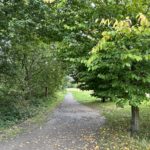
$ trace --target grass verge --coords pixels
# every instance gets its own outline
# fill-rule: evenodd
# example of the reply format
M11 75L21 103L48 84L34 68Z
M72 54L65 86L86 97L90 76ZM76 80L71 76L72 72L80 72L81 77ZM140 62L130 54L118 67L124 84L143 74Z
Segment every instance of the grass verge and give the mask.
M100 128L100 133L99 146L100 150L150 150L150 103L143 103L140 107L140 126L141 128L138 137L134 138L130 137L130 131L129 133L130 123L130 119L131 115L130 108L129 106L125 106L124 108L115 107L117 106L112 102L101 103L99 100L94 97L90 96L90 91L70 90L75 98L77 100L81 103L87 105L92 108L100 110L102 113L106 118L106 122L104 126Z
M55 96L47 98L44 100L43 100L41 104L37 106L30 106L30 110L29 108L25 108L28 109L28 113L31 113L31 117L25 118L24 119L17 122L17 123L12 120L13 121L8 122L8 121L4 124L1 123L0 130L0 141L15 137L17 135L28 130L32 130L34 127L39 126L45 122L47 118L50 114L63 100L66 93L67 92L63 91L61 92L57 92ZM34 114L33 112L34 110Z

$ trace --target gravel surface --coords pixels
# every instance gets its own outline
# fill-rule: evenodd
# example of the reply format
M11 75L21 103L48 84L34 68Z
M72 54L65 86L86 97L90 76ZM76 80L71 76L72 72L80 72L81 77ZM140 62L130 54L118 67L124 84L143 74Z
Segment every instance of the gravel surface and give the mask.
M50 116L47 122L42 125L42 126L32 130L32 131L20 135L14 139L7 141L4 142L0 142L0 150L95 150L98 141L99 135L99 129L105 121L104 117L100 115L100 113L96 110L94 110L75 101L71 93L68 93L65 97L65 99L63 103L54 111L52 116Z

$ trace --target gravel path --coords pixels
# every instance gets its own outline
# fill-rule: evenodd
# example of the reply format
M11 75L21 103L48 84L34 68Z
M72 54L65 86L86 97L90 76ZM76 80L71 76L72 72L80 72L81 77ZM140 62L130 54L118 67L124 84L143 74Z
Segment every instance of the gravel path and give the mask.
M23 134L12 140L0 143L0 150L94 150L98 140L99 136L99 130L100 126L104 123L104 117L100 116L99 112L88 107L80 104L74 100L72 95L73 94L69 93L65 96L65 99L63 103L53 112L53 114L45 124L41 127L37 128L30 132L26 133Z

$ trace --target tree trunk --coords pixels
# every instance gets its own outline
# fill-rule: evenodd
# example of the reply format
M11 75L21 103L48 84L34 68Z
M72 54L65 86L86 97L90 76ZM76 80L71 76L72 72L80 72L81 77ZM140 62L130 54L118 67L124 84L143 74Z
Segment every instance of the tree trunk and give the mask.
M102 97L102 101L104 104L105 100L105 97Z
M138 133L139 129L139 107L131 106L131 111L132 115L131 122L131 136L136 135Z
M48 95L48 87L45 87L45 97L49 96Z

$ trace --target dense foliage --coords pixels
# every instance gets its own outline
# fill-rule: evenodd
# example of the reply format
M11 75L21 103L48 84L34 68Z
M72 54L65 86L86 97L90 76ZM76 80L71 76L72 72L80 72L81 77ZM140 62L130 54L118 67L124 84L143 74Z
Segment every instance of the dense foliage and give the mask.
M40 0L33 0L25 1L13 0L11 1L0 1L0 12L1 16L0 25L0 107L0 114L1 116L0 123L12 121L12 120L17 121L24 118L29 117L31 112L28 110L28 106L33 105L40 105L40 101L45 97L54 95L56 91L60 86L62 84L62 80L64 76L64 72L63 63L59 61L57 57L57 53L54 46L54 42L56 38L57 33L52 21L53 17L52 13L51 4L47 4Z
M108 26L101 24L101 20L108 19L115 21L116 19L121 20L128 16L135 22L135 17L140 11L148 15L149 15L149 1L145 1L141 0L131 2L129 1L99 1L90 0L86 1L82 1L82 3L79 1L66 1L65 7L60 9L62 9L60 15L66 18L64 27L69 33L63 40L61 44L61 56L68 59L66 61L72 62L73 66L72 75L78 84L81 89L90 90L94 90L94 95L99 97L106 98L98 92L103 89L99 89L100 83L101 82L97 76L97 71L89 71L87 67L83 62L89 58L91 49L94 47L102 36L101 33L106 30L106 31L111 30L111 25L109 20L105 21L108 22ZM106 89L104 86L106 92L109 87L108 82Z
M90 70L97 72L97 76L101 82L99 87L100 91L99 91L102 95L110 97L121 102L124 102L124 100L130 100L130 105L138 106L141 102L147 98L145 93L149 93L150 77L150 66L149 68L150 61L149 57L150 53L149 46L150 48L150 37L149 39L150 31L150 23L144 15L140 14L138 19L138 23L134 25L130 25L132 24L131 20L117 21L114 23L112 29L108 31L102 33L103 36L96 46L93 48L91 56L88 61L87 64ZM102 85L104 84L110 87L109 90L104 90Z

